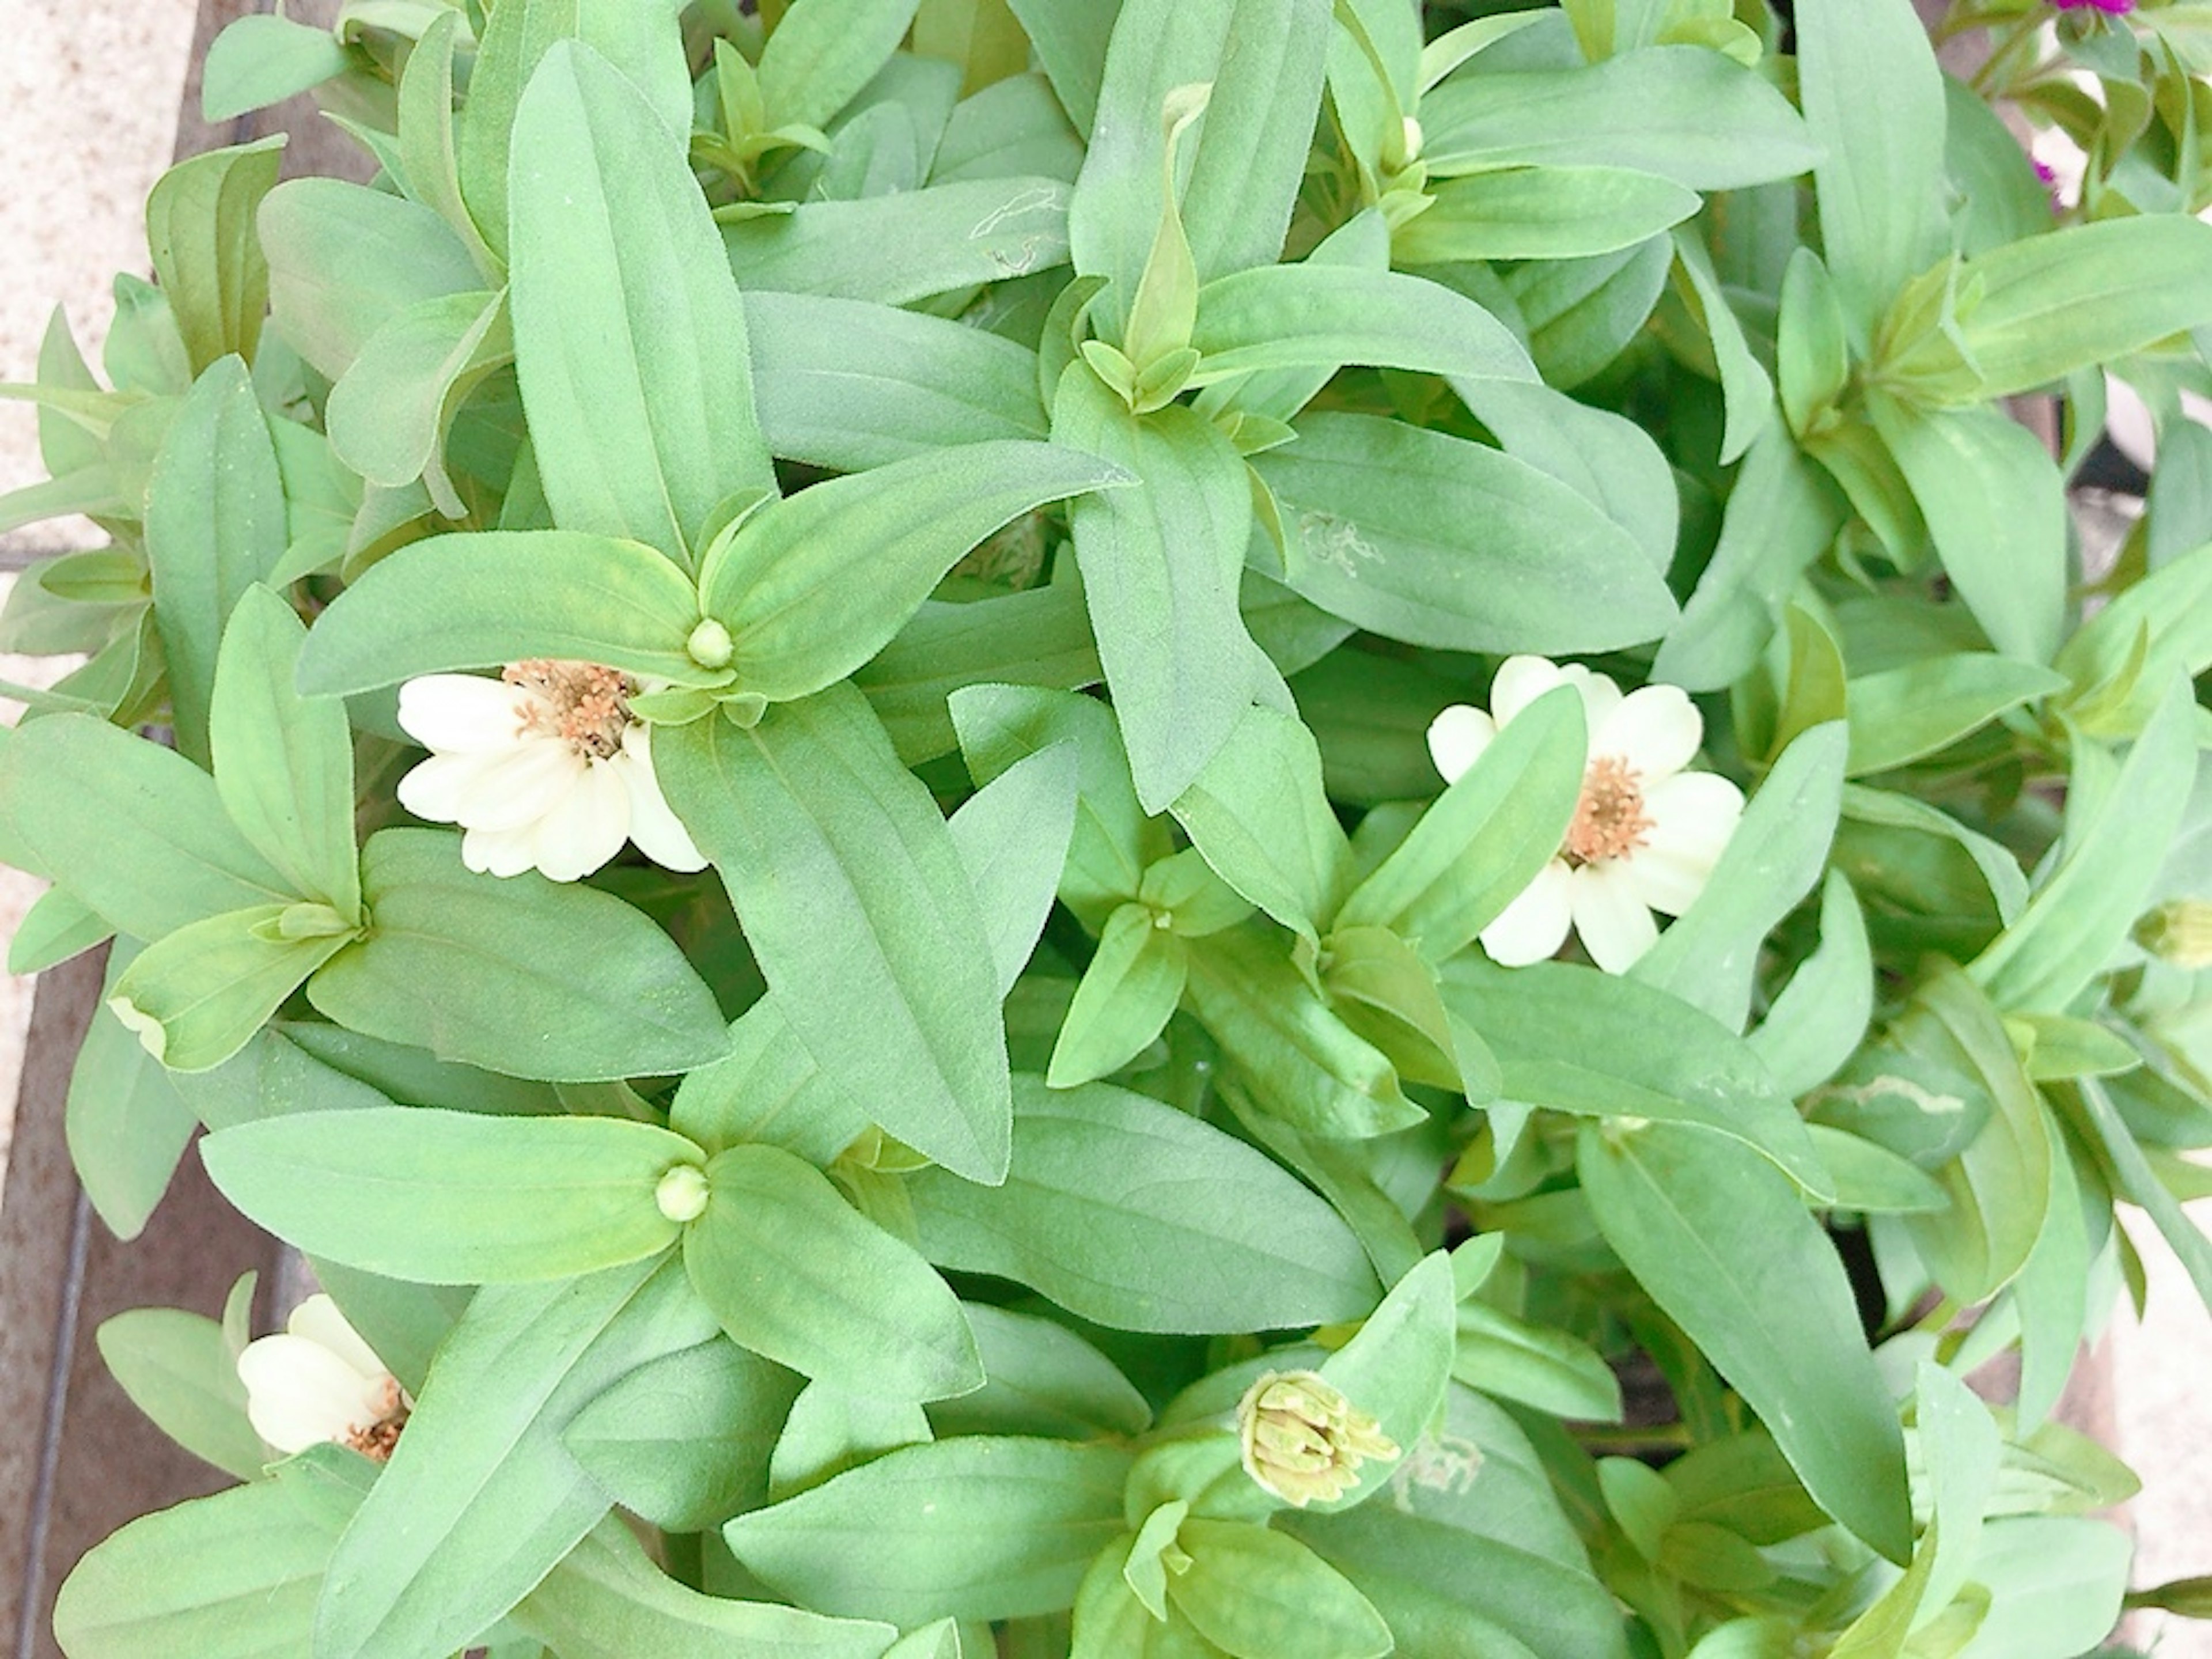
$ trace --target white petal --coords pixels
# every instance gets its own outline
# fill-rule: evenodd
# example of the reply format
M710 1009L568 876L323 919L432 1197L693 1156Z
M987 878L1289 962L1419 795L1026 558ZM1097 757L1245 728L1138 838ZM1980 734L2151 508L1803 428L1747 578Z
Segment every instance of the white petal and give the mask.
M328 1294L319 1292L305 1299L287 1320L287 1332L318 1343L352 1365L366 1378L378 1378L386 1374L386 1367L353 1328Z
M619 852L629 836L630 796L616 766L603 762L588 763L584 775L554 810L544 815L536 825L536 866L543 873L554 881L574 881L600 868Z
M555 737L526 738L505 753L483 758L453 819L469 829L500 831L522 829L559 810L568 796L581 785L590 763L567 743Z
M1617 860L1583 866L1572 872L1571 904L1574 926L1592 960L1605 972L1624 974L1656 940L1658 932L1650 910L1638 896L1632 878Z
M1686 772L1660 781L1645 790L1645 812L1652 824L1644 839L1645 848L1675 857L1702 862L1709 870L1735 832L1745 807L1742 793L1731 781L1713 773Z
M629 839L653 862L667 869L686 872L704 869L707 861L665 799L652 764L647 727L635 725L624 732L622 755L610 763L618 769L630 795Z
M471 829L464 836L461 850L464 865L473 871L507 878L536 867L536 826L533 823L517 830L497 831Z
M458 823L467 803L477 795L479 777L499 756L495 753L434 754L412 769L399 780L396 793L402 805L416 816L433 823Z
M1500 966L1521 966L1540 962L1555 954L1566 939L1571 921L1570 869L1563 860L1554 859L1540 871L1535 879L1483 930L1479 937L1484 949Z
M289 1455L324 1441L342 1440L351 1432L374 1424L380 1415L385 1379L364 1377L343 1359L314 1340L286 1333L259 1339L249 1344L237 1361L239 1375L248 1393L248 1418L257 1433L272 1447Z
M1611 678L1577 665L1568 665L1561 671L1580 692L1583 702L1586 732L1594 733L1602 728L1625 700L1617 684Z
M1652 684L1627 695L1592 732L1591 754L1617 756L1640 775L1647 789L1656 781L1674 775L1695 756L1702 738L1702 720L1695 706L1678 686Z
M1547 659L1531 655L1510 657L1498 669L1492 685L1489 710L1498 726L1504 726L1544 694L1567 682L1567 672Z
M439 674L416 678L401 685L397 719L404 731L433 751L468 753L503 748L514 740L520 723L520 708L545 702L538 693L492 678L458 674Z
M1497 734L1497 723L1489 714L1468 705L1452 705L1437 714L1428 728L1427 741L1432 761L1447 784L1454 783L1474 765Z

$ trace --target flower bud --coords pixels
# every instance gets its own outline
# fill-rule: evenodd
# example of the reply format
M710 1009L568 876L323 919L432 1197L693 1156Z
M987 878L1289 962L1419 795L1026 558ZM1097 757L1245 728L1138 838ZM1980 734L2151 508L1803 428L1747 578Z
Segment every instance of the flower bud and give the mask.
M1249 1477L1262 1488L1300 1509L1315 1500L1333 1500L1359 1483L1358 1468L1365 1460L1395 1458L1401 1449L1382 1431L1376 1418L1354 1407L1344 1395L1316 1372L1264 1373L1240 1400L1237 1413L1243 1465Z
M2172 966L2191 973L2212 966L2212 901L2190 898L2168 901L2142 915L2135 925L2132 937L2143 949Z
M657 1183L654 1195L656 1206L667 1220L681 1224L694 1221L707 1209L710 1192L709 1182L704 1171L694 1165L680 1163L669 1167Z
M1419 160L1425 143L1425 135L1420 123L1413 116L1405 116L1401 123L1401 143L1407 164L1410 164Z
M717 670L727 666L733 654L734 642L727 627L717 619L708 617L697 623L687 638L685 650L691 659L704 669Z

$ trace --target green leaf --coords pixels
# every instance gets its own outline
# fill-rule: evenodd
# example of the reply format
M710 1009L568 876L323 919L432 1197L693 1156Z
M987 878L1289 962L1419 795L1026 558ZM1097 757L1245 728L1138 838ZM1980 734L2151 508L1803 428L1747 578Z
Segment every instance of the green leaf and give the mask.
M1137 801L1113 709L1097 699L1049 690L1007 685L969 684L955 690L950 700L951 714L970 775L988 784L1032 755L1067 741L1076 746L1079 808L1059 892L1075 914L1094 927L1102 926L1118 904L1137 898L1146 866L1169 848Z
M54 1609L55 1640L76 1659L165 1659L186 1650L203 1659L257 1659L273 1653L306 1652L325 1567L355 1502L365 1462L338 1448L322 1448L287 1464L276 1480L255 1482L155 1512L127 1524L83 1557L62 1586Z
M117 1314L99 1325L94 1338L101 1358L124 1393L169 1437L192 1455L241 1480L258 1480L270 1455L246 1419L246 1394L237 1371L237 1355L219 1323L198 1314L167 1308L144 1308Z
M1812 167L1822 252L1861 343L1899 290L1947 250L1942 194L1946 109L1944 82L1927 31L1907 0L1809 0L1796 26L1800 96L1810 136L1823 153Z
M201 118L213 126L307 92L345 72L353 60L330 31L279 16L246 15L234 18L209 46L202 70Z
M2120 1194L2142 1209L2173 1250L2203 1302L2212 1307L2212 1244L2158 1174L2120 1114L2101 1079L2083 1077L2075 1085L2078 1110L2069 1115L2110 1164Z
M1200 386L1246 373L1312 367L1331 368L1352 363L1480 380L1534 381L1536 374L1522 344L1497 317L1451 289L1414 275L1309 261L1299 264L1269 264L1218 279L1200 289L1193 343L1202 360L1190 383Z
M1014 342L979 329L893 307L805 294L761 291L745 298L756 397L764 439L772 453L838 471L854 472L963 444L1044 437L1049 425L1038 398L1036 355Z
M725 1659L734 1652L761 1659L879 1659L896 1633L884 1624L828 1619L787 1607L704 1595L668 1577L653 1565L635 1537L618 1522L609 1520L594 1528L511 1613L511 1623L569 1659L623 1659L647 1651L657 1659Z
M514 1077L558 1081L596 1081L686 1071L727 1053L724 1022L709 991L672 942L645 916L614 897L580 885L555 884L531 871L507 879L468 872L459 862L457 836L428 830L387 830L372 837L362 853L363 890L373 921L370 934L330 961L308 984L308 1000L327 1017L351 1029Z
M440 296L481 290L485 279L463 244L434 210L406 198L331 179L306 178L289 181L270 192L258 220L261 241L269 262L271 319L280 337L327 380L338 380L376 331L415 304Z
M1122 1531L1122 1492L1133 1456L1119 1447L1011 1437L973 1437L897 1449L783 1503L729 1522L723 1534L738 1560L776 1590L820 1611L915 1626L945 1615L969 1619L1019 1618L1066 1609L1091 1559Z
M1451 1375L1456 1381L1501 1399L1518 1401L1552 1414L1587 1421L1618 1423L1623 1415L1620 1386L1613 1371L1592 1348L1557 1329L1514 1318L1481 1302L1471 1300L1460 1304Z
M557 523L564 529L629 538L653 546L688 567L721 503L775 489L753 408L744 313L703 201L671 134L635 87L588 47L557 44L547 51L515 112L511 296L518 367L537 465Z
M2040 440L1993 408L1921 413L1877 395L1869 395L1868 413L1920 506L1946 572L1997 650L2033 664L2049 663L2057 647L2063 624L2067 568L2063 479Z
M1626 1133L1585 1124L1578 1135L1577 1168L1601 1231L1638 1280L1759 1414L1821 1507L1893 1560L1908 1556L1912 1536L1901 1437L1893 1406L1862 1337L1851 1290L1832 1248L1780 1173L1729 1138L1659 1122Z
M1505 167L1443 181L1430 192L1431 206L1393 232L1391 249L1395 262L1410 265L1474 260L1576 258L1616 252L1641 243L1696 214L1702 204L1697 192L1658 174L1609 166L1539 166Z
M777 703L809 696L854 671L886 645L955 563L1010 521L1044 504L1126 482L1118 468L1065 448L1018 441L962 446L813 485L785 501L770 502L711 550L701 570L701 605L733 636L736 687Z
M6 959L8 973L22 975L41 973L113 937L114 930L104 919L65 889L50 887L33 902L9 942Z
M1238 609L1239 581L1251 532L1251 490L1243 459L1213 424L1186 405L1175 404L1138 416L1079 363L1062 375L1054 410L1054 439L1115 463L1137 477L1142 488L1082 496L1070 507L1069 522L1099 652L1128 752L1139 799L1147 811L1160 811L1193 782L1229 738L1255 688L1259 659Z
M1209 866L1234 890L1280 923L1317 942L1319 929L1333 917L1351 872L1351 848L1327 798L1318 746L1300 721L1261 705L1248 708L1229 741L1172 805L1173 813Z
M327 399L325 414L331 446L345 465L374 484L398 489L423 479L447 518L464 517L463 507L447 475L441 453L453 418L475 387L512 362L514 351L506 295L478 291L438 296L410 307L371 336Z
M1028 67L1030 44L1006 0L924 0L915 20L914 49L918 55L940 58L963 67L963 97L1011 77L1023 76Z
M2212 546L2201 547L2145 575L2106 603L2067 641L2053 665L2072 683L2072 694L2064 701L2067 715L2077 728L2099 737L2127 738L2140 733L2176 671L2192 678L2212 663Z
M1826 1174L1793 1105L1748 1044L1708 1016L1638 981L1573 964L1546 963L1501 969L1469 953L1447 964L1441 975L1446 1003L1489 1043L1503 1072L1505 1099L1633 1125L1638 1121L1693 1127L1735 1139L1755 1150L1813 1194L1827 1191Z
M1048 1065L1047 1082L1054 1089L1066 1089L1104 1077L1127 1064L1158 1036L1180 1002L1188 974L1188 951L1182 939L1164 925L1167 919L1142 903L1119 906L1107 919L1097 951L1076 988Z
M36 720L14 732L0 752L0 815L42 872L73 893L121 933L143 940L155 939L216 914L292 901L289 884L238 832L223 810L212 779L178 754L84 714L61 714Z
M1886 770L1937 752L1984 726L2007 710L2065 690L2066 676L2029 663L1991 653L1962 653L1928 659L1858 678L1850 683L1848 693L1851 740L1846 770L1853 776Z
M842 684L799 702L777 705L750 731L714 718L672 732L656 765L671 802L718 870L782 1012L815 1060L862 1109L908 1145L972 1179L995 1181L1006 1171L1009 1109L999 991L986 929L960 854L926 788L901 767L864 700Z
M151 263L185 347L191 371L196 376L229 354L253 360L269 297L270 273L255 233L255 215L276 180L285 138L279 135L237 148L212 150L178 163L155 182L146 201L146 226Z
M711 1317L693 1299L674 1261L645 1261L562 1282L480 1288L443 1344L398 1445L332 1554L315 1617L313 1653L332 1659L372 1659L380 1654L451 1653L470 1644L532 1589L606 1514L610 1500L564 1451L558 1437L586 1404L629 1372L713 1337Z
M780 1146L819 1166L827 1166L868 1127L868 1118L813 1060L784 1015L780 1001L772 994L763 998L729 1027L732 1052L728 1058L696 1069L686 1075L670 1108L671 1127L712 1152L746 1141Z
M717 1154L708 1165L709 1202L684 1235L684 1265L695 1291L739 1344L842 1392L872 1398L920 1401L958 1395L981 1385L984 1372L953 1291L913 1250L860 1215L820 1172L777 1147L738 1145Z
M1426 138L1423 157L1431 178L1445 178L1507 166L1540 164L1626 167L1669 179L1692 191L1726 190L1802 173L1819 159L1819 145L1784 98L1756 74L1707 49L1683 46L1641 49L1583 69L1462 73L1426 93L1419 106Z
M1768 934L1820 879L1835 834L1840 807L1848 731L1842 722L1829 722L1800 734L1784 752L1749 803L1702 893L1630 971L1636 980L1665 989L1734 1029L1741 1030L1748 1016L1759 951Z
M656 1183L677 1167L696 1169L702 1154L690 1140L650 1124L601 1117L513 1118L399 1107L297 1114L226 1128L204 1140L201 1152L215 1183L242 1212L307 1254L414 1283L466 1285L561 1279L621 1265L664 1250L678 1238L678 1224L655 1203Z
M759 63L760 88L770 129L797 124L823 129L878 73L902 42L915 16L916 0L794 0L769 37Z
M641 544L577 532L542 530L457 533L417 541L384 558L353 582L317 620L301 651L298 683L307 692L351 695L430 672L501 665L536 656L587 660L687 686L726 684L726 672L702 667L684 648L700 616L693 585L668 562Z
M1771 421L1775 407L1774 380L1748 341L1714 265L1713 256L1704 238L1686 229L1678 228L1674 236L1677 264L1687 296L1685 303L1704 329L1723 394L1725 422L1718 459L1729 465L1740 459Z
M179 1097L166 1069L105 1006L93 1015L70 1075L63 1121L72 1166L100 1219L117 1237L128 1241L137 1237L162 1197L198 1124L193 1112ZM130 952L119 948L110 959L110 986L130 960Z
M948 700L969 685L988 681L1062 690L1094 684L1103 677L1079 581L1066 580L968 603L927 602L880 655L854 676L885 725L902 760L911 765L950 751L958 744Z
M1017 1434L1085 1441L1109 1435L1137 1436L1151 1425L1152 1413L1145 1400L1104 1355L1067 1328L1044 1317L971 1303L964 1308L988 1377L983 1388L959 1397L931 1404L928 1419L939 1435Z
M399 76L397 125L401 165L411 195L430 207L464 240L474 261L493 285L497 286L503 264L484 242L465 204L459 170L459 130L455 112L455 51L468 21L464 15L434 15L407 55Z
M1188 1571L1168 1577L1168 1601L1211 1645L1239 1659L1377 1659L1393 1651L1393 1633L1372 1605L1346 1579L1303 1545L1283 1534L1252 1523L1190 1519L1179 1529L1176 1542L1191 1558Z
M1075 746L1057 744L1016 763L972 795L948 820L948 827L970 880L989 938L991 957L1002 999L1012 991L1036 945L1065 866L1076 814L1079 779Z
M1820 943L1771 1002L1765 1014L1747 1041L1771 1073L1783 1093L1795 1099L1832 1077L1860 1046L1874 1012L1875 972L1863 913L1847 876L1832 867L1825 876L1820 911Z
M1025 1077L1020 1083L1012 1164L1005 1186L987 1189L931 1170L908 1178L924 1252L943 1267L996 1274L1031 1286L1079 1316L1126 1330L1190 1334L1295 1327L1366 1316L1379 1291L1355 1237L1320 1200L1259 1152L1165 1105L1102 1084L1062 1092Z
M960 289L1050 270L1066 263L1068 186L1055 179L1015 177L965 180L854 201L807 201L789 213L726 221L720 229L729 260L744 291L765 290L898 305Z
M114 985L107 1005L154 1056L173 1073L197 1073L220 1065L244 1046L300 984L349 944L353 932L328 906L269 904L218 915L167 933L137 956ZM295 938L283 929L303 912L311 915L310 933Z
M1525 888L1561 846L1582 787L1584 764L1583 714L1579 697L1554 691L1538 700L1504 726L1477 760L1422 816L1408 835L1349 896L1335 920L1338 926L1388 927L1416 945L1431 962L1441 963L1456 955Z
M1088 135L1092 126L1111 33L1120 11L1119 0L1008 0L1057 96L1079 131Z
M2016 921L1969 965L1969 971L1999 1009L2059 1012L2108 964L2146 902L2160 859L2178 829L2195 769L2194 708L2187 681L2174 679L2115 777L2089 804L2073 803L2055 866Z
M349 923L360 919L360 881L355 838L352 737L343 703L337 697L302 696L295 688L295 667L307 632L289 604L264 586L248 589L232 614L217 663L209 718L217 793L234 823L303 896L325 902Z
M1630 536L1592 501L1535 465L1496 449L1395 421L1355 414L1315 414L1298 422L1298 442L1256 458L1253 469L1281 503L1290 586L1316 605L1367 629L1411 643L1456 651L1596 651L1650 640L1666 629L1677 613L1662 577Z
M184 401L154 461L147 496L145 532L155 614L167 670L179 746L190 757L204 760L208 751L207 714L220 644L228 618L249 586L269 577L288 545L283 484L268 428L242 361L225 357L203 374Z

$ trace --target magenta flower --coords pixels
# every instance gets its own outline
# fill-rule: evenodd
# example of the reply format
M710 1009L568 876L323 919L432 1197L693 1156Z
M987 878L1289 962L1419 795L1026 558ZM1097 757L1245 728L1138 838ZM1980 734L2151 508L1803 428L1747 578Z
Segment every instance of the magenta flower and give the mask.
M2062 11L2071 11L2091 8L2109 15L2119 15L2132 12L2136 0L2049 0L2051 3Z

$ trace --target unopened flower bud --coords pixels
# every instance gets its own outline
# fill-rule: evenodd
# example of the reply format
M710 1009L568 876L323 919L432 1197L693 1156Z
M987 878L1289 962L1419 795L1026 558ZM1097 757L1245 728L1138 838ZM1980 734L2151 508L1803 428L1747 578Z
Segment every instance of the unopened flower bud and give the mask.
M2192 972L2212 967L2212 901L2191 898L2168 901L2142 915L2135 925L2132 936L2142 947L2172 966Z
M708 617L697 623L686 639L686 652L691 659L703 668L716 670L727 666L733 654L734 642L727 627L717 619Z
M1406 163L1409 165L1420 158L1425 141L1425 135L1419 121L1412 116L1402 117L1401 140Z
M667 1170L658 1182L654 1195L656 1206L665 1218L680 1225L696 1220L707 1208L710 1193L709 1182L704 1171L694 1165L678 1163Z
M1258 1486L1300 1509L1316 1500L1332 1500L1359 1484L1359 1468L1365 1460L1395 1458L1400 1449L1382 1431L1376 1418L1354 1407L1343 1394L1316 1372L1264 1373L1243 1396L1237 1412L1243 1467Z

